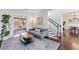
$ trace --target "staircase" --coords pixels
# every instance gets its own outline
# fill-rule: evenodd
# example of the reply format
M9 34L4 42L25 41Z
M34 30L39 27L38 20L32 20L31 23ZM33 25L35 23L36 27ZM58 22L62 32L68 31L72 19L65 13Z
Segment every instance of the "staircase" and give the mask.
M52 30L48 32L48 37L52 39L58 40L58 42L61 37L61 25L57 23L57 22L50 18L49 17L48 22L52 23L51 24L51 28Z

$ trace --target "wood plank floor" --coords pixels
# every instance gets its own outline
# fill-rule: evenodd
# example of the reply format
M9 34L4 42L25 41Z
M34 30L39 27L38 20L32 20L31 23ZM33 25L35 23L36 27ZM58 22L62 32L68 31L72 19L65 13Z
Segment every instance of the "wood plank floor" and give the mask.
M61 47L60 45L59 50L79 50L79 35L77 35L70 33L70 31L69 30L65 30L64 33L63 39L61 41Z

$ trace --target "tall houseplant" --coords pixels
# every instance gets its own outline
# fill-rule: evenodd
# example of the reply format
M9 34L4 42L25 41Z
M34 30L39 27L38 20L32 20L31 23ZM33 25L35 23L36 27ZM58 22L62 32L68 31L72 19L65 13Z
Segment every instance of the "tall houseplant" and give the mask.
M1 39L0 42L0 46L1 48L3 37L4 37L8 36L10 33L9 29L8 31L9 18L12 16L5 14L3 15L2 16L2 21L1 19L2 25L1 29L2 27L0 35Z

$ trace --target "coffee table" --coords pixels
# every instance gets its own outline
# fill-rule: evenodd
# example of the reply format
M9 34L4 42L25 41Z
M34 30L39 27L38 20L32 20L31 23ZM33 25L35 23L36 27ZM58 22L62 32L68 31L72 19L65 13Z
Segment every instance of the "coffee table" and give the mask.
M20 38L22 39L20 39L22 42L27 44L34 41L33 39L33 35L29 33L24 33L26 34L20 34Z

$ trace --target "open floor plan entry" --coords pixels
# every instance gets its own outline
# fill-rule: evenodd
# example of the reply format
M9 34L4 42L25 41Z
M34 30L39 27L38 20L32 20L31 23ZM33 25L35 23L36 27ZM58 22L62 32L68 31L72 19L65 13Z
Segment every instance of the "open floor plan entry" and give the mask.
M79 10L77 9L0 9L0 50L78 50L79 48Z

